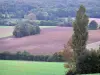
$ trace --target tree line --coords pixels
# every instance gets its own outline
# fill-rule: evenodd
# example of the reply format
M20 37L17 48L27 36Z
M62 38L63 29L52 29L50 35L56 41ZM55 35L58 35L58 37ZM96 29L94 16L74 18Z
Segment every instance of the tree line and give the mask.
M7 51L0 53L0 60L20 60L33 61L39 61L52 62L64 62L63 56L62 56L57 53L56 53L49 55L33 55L26 51L20 52L22 51L19 51L15 53L11 53Z
M9 0L11 1L7 0L5 1L0 2L0 14L2 14L2 17L5 18L25 18L23 17L29 13L29 11L30 11L34 13L37 17L38 20L53 20L59 17L61 18L62 17L69 17L67 16L75 17L76 15L76 11L78 8L80 4L82 4L86 6L87 8L87 14L91 17L100 18L100 13L99 15L100 9L99 11L100 4L99 6L100 1L89 1L91 0L87 1L83 0L83 4L81 1L77 0L75 1L76 3L73 2L73 0L69 0L71 1L67 0L67 1L65 0L60 1L54 0L56 1L52 0L47 0L49 1L44 0L40 1L41 0L35 0L30 2L26 1L21 1L23 2L19 1Z

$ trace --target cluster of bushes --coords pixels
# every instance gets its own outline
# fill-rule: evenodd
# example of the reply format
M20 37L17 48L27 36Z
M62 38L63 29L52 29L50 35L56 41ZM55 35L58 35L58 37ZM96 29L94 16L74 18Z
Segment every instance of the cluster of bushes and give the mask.
M98 26L98 23L94 20L92 20L89 25L88 28L91 30L97 30Z
M8 26L14 26L18 24L18 23L13 21L9 22L10 21L6 21L6 23L5 21L3 25Z
M18 19L11 19L1 18L0 16L0 25L3 26L13 26L17 25ZM20 19L19 18L19 20L20 20Z
M70 17L66 18L64 18L58 19L59 23L58 22L58 26L65 27L72 27L73 21L74 20Z
M14 21L10 22L9 21L5 19L6 20L1 19L3 20L0 20L0 25L3 26L14 26L18 24L17 22L12 22Z
M81 53L76 59L78 60L76 61L71 62L72 64L68 65L70 64L65 64L65 66L64 64L65 68L70 68L70 69L67 73L66 75L71 75L84 74L89 74L100 73L100 46L99 49L95 49L87 50L87 49L82 52ZM74 59L75 58L71 59L74 60ZM73 67L74 65L75 67ZM76 63L76 66L75 65Z
M39 34L40 32L40 28L35 22L27 21L26 22L22 22L15 26L15 28L13 32L13 35L16 37L22 37L32 35Z
M56 62L64 62L65 61L63 56L57 52L55 53L47 59L49 60L47 61L51 62L55 61Z
M39 24L39 26L55 26L68 27L72 27L73 19L70 17L66 18L58 18L54 20L41 20Z
M8 21L1 19L0 20L0 25L6 25L6 22Z
M39 25L39 26L61 26L61 27L72 27L73 19L69 17L68 18L58 18L54 20L34 20L34 22L33 25L35 25L36 26L37 25L38 26ZM28 24L29 22L28 22L28 19L21 19L21 20L19 19L19 20L17 18L16 21L12 19L10 20L10 19L2 19L2 20L0 20L0 25L3 25L3 26L17 26L18 25L24 24L27 23ZM27 21L25 23L20 23L20 21ZM34 18L34 17L33 17ZM20 21L19 20L20 20ZM30 21L30 20L29 20ZM28 23L27 22L28 22ZM32 24L32 23L31 23Z
M0 53L0 59L3 60L21 60L34 61L39 61L52 62L63 62L64 61L62 56L59 55L55 53L52 55L32 55L28 52L26 51L20 52L20 51L14 54L10 53L11 52L6 52Z
M76 71L80 74L89 74L96 73L100 73L100 49L96 50L95 50L91 49L93 50L88 50L83 53L78 57L78 61L76 62L77 66L76 67Z

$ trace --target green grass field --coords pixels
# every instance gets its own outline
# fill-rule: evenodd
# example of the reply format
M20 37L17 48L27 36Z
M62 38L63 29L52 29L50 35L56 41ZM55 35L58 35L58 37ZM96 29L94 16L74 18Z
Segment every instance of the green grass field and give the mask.
M0 75L65 75L66 69L62 66L64 66L64 63L60 63L50 62L51 63L47 62L34 62L20 61L5 61L1 60L0 63Z
M0 26L0 38L11 36L14 29L14 27L12 26ZM55 28L57 26L40 26L41 29L48 28Z
M4 60L0 60L0 75L65 75L65 73L69 70L64 68L64 63L49 62L38 62L24 61L12 61ZM89 75L100 75L100 74L86 74ZM84 74L82 75L87 75L85 74Z

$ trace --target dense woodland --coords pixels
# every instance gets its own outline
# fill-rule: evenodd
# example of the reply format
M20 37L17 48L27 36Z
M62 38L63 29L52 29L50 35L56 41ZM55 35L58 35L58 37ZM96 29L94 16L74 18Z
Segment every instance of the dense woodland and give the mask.
M24 16L28 14L30 11L34 13L37 17L37 19L42 20L48 20L57 18L62 17L69 17L67 16L75 17L76 13L76 11L80 5L81 4L83 4L87 9L87 14L91 17L99 18L100 16L99 11L100 13L100 3L99 5L100 1L98 0L74 0L76 1L72 0L33 0L35 1L31 0L9 0L11 1L7 0L4 0L0 2L0 14L1 14L5 15L4 14L6 15L2 17L3 19L3 17L6 18L24 18Z

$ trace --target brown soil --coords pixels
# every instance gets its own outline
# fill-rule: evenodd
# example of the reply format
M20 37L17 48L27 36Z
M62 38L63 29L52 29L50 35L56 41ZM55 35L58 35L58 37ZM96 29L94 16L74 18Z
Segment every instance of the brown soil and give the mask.
M25 37L21 38L14 38L12 37L0 39L0 52L9 51L13 53L17 52L18 51L22 51L26 50L32 54L51 54L55 52L59 51L63 49L64 43L65 45L71 36L73 32L72 29L73 28L63 27L55 27L57 28L52 28L42 29L41 34L36 35L32 36ZM93 30L89 31L89 38L88 43L92 43L95 42L100 41L100 30Z

